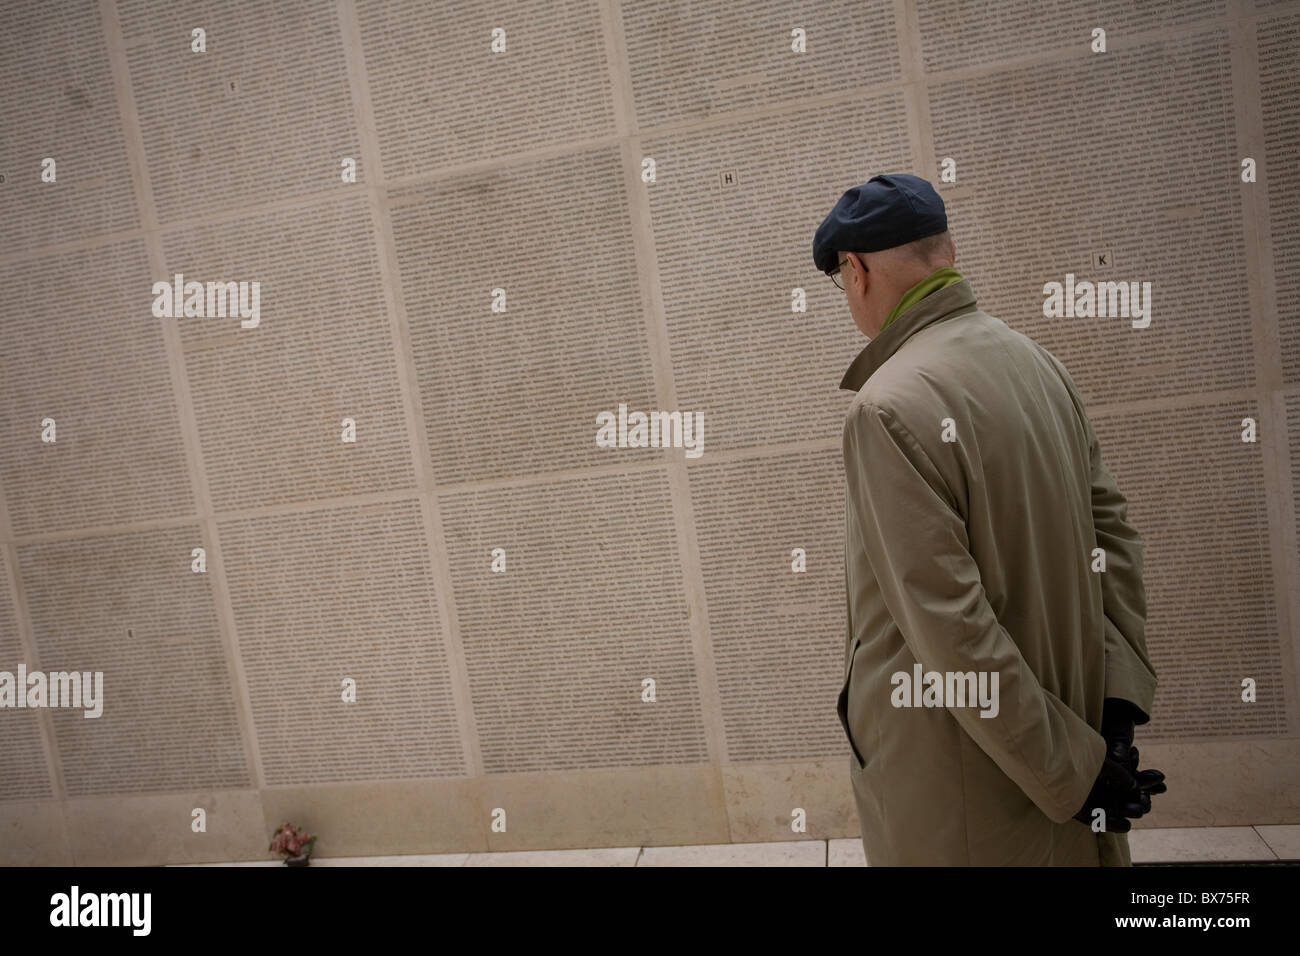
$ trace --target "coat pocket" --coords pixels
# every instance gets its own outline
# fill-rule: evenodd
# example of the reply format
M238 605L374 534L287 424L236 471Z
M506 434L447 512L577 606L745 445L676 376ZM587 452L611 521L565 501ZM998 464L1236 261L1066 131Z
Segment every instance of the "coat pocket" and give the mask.
M853 662L860 643L855 638L849 656L848 671L837 701L837 712L855 759L860 770L865 768L865 761L859 751L853 739L848 720L848 698L852 675Z

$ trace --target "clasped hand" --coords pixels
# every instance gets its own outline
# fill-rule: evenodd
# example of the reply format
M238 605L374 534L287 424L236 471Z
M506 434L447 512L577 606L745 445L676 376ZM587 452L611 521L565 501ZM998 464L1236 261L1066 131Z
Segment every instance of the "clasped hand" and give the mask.
M1142 713L1130 702L1117 698L1106 698L1104 703L1102 733L1108 747L1102 766L1083 807L1073 818L1087 824L1092 825L1095 811L1100 808L1103 812L1102 829L1111 832L1130 832L1130 821L1151 811L1151 795L1167 792L1164 773L1154 769L1138 771L1139 751L1133 744L1135 717Z

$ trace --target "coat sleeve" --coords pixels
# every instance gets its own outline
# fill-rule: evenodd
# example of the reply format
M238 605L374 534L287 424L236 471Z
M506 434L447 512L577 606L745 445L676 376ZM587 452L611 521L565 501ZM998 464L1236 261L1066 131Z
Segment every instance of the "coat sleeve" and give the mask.
M1157 679L1148 657L1144 633L1146 612L1143 566L1144 544L1138 532L1127 520L1127 502L1104 463L1098 441L1085 415L1084 421L1090 448L1092 512L1097 544L1106 553L1106 570L1099 573L1103 597L1105 638L1105 696L1127 699L1143 711L1138 724L1149 722Z
M1063 363L1040 345L1040 351L1051 361L1067 388L1088 442L1092 512L1097 546L1105 550L1107 570L1099 574L1103 598L1105 657L1105 696L1128 700L1142 711L1135 723L1141 725L1150 721L1157 678L1148 658L1144 634L1146 610L1143 570L1144 545L1138 532L1127 520L1127 502L1104 463L1100 447L1075 382Z
M1083 806L1106 753L1105 739L1057 696L1044 689L988 603L977 564L970 553L965 522L945 481L914 437L882 407L858 402L850 411L844 431L844 459L851 517L888 609L914 658L928 671L998 674L998 708L996 716L981 716L980 707L953 707L948 710L962 728L1053 822L1066 822Z

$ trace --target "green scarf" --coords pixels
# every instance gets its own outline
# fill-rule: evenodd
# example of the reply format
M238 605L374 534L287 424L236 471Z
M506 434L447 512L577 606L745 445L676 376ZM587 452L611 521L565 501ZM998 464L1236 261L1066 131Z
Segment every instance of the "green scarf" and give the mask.
M892 321L921 299L936 291L963 279L963 276L952 267L941 267L906 291L881 327L882 330L890 325Z

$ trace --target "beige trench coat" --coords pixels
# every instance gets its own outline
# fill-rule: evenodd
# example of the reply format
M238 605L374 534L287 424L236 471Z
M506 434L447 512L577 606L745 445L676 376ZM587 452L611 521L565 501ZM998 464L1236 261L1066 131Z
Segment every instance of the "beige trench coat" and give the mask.
M846 486L846 587L849 621L844 683L837 708L851 747L850 771L868 865L1130 865L1127 835L1095 832L1072 818L1087 798L1106 751L1100 731L1104 696L1125 697L1150 715L1157 678L1146 654L1143 542L1126 518L1126 501L1107 470L1075 384L1062 364L1047 350L978 307L968 278L926 296L894 320L854 360L840 386L856 392L842 433ZM913 686L915 664L942 675L984 672L990 693L997 674L997 711L968 699L931 697L934 706L903 706L901 672ZM1104 549L1105 571L1093 571L1095 548Z

